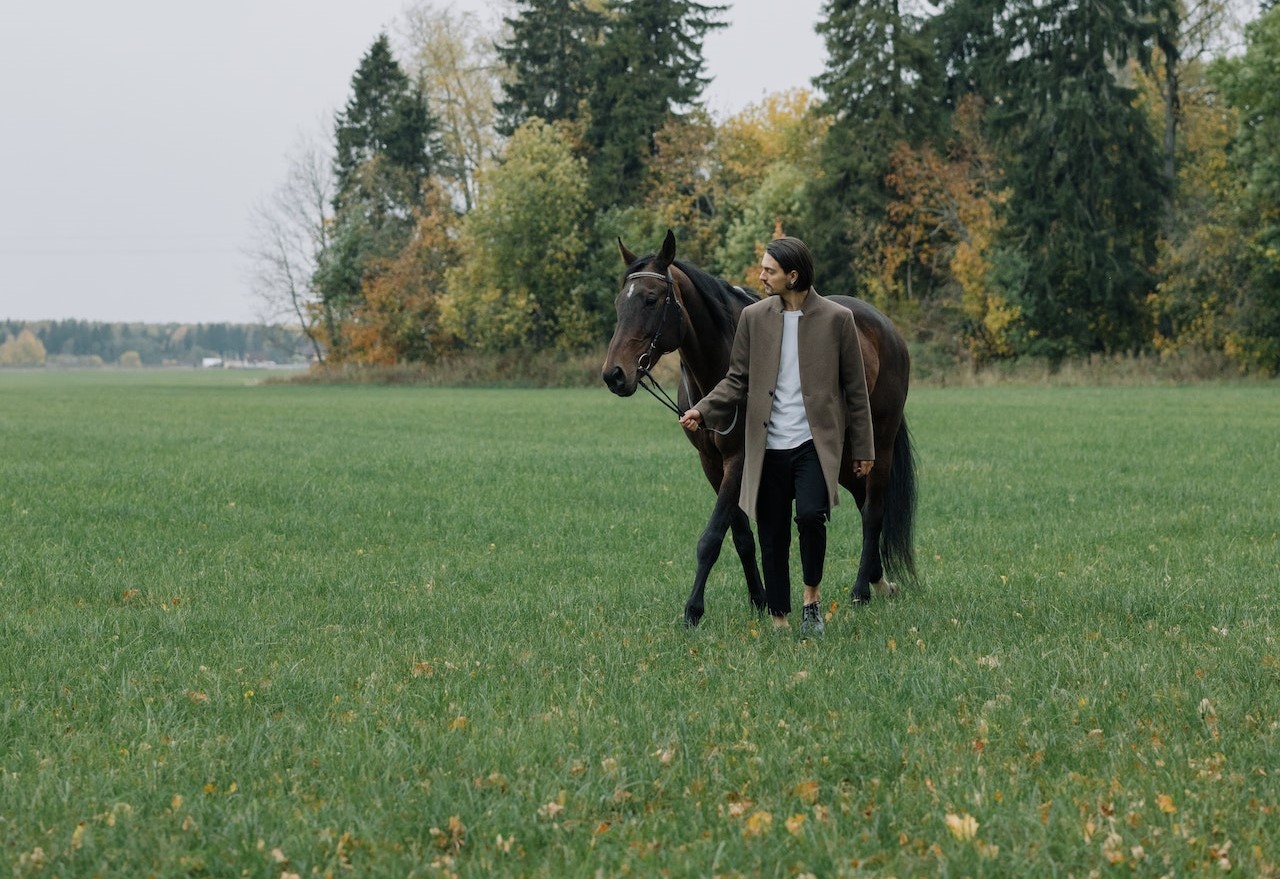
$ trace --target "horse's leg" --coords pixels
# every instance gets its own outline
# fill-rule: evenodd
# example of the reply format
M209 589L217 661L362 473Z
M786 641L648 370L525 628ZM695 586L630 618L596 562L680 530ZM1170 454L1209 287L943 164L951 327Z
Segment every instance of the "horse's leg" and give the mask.
M758 611L766 608L764 589L756 559L756 543L748 518L738 505L744 460L741 452L731 452L724 458L721 453L700 448L703 471L717 493L717 500L710 519L698 541L697 550L697 566L693 589L684 609L686 625L697 626L705 610L704 597L706 580L720 553L726 533L732 527L735 548L742 565L751 603Z
M871 598L871 583L880 581L883 577L883 566L880 550L880 536L883 520L884 478L878 478L878 466L854 492L861 516L861 527L862 537L859 567L851 592L852 600L856 603L868 603Z
M766 611L767 606L764 589L756 557L756 541L747 515L736 504L731 513L730 524L736 549L742 565L747 584L749 598L753 607L760 612Z
M888 455L878 456L877 465L863 483L854 487L854 496L861 512L862 542L859 567L851 593L854 603L866 603L870 601L873 588L878 595L891 596L897 593L896 585L883 579L885 574L881 546L884 517L884 506L891 475L892 449Z
M735 487L731 492L726 490L726 485L731 480L723 480L710 519L698 541L696 554L697 566L693 588L685 606L684 619L687 626L697 626L705 610L704 596L706 582L710 572L718 558L734 512L737 508L738 491Z
M765 593L756 555L756 541L748 517L735 501L730 510L730 522L735 548L742 566L751 604L758 612L766 609ZM731 499L739 498L745 456L740 452L730 454L724 459L718 493Z

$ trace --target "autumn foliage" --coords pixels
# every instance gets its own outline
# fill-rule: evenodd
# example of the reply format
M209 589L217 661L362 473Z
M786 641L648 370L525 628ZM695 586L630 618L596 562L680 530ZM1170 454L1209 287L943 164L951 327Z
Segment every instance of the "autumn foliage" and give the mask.
M475 18L415 9L404 71L381 37L353 79L353 97L341 120L340 186L330 215L315 225L314 293L305 313L330 362L429 363L461 352L575 354L599 344L608 334L618 279L617 238L643 253L674 229L681 257L752 289L764 243L781 230L814 244L820 292L860 295L888 312L917 345L970 366L1028 356L1061 359L1095 354L1210 355L1243 371L1280 371L1280 258L1280 167L1270 149L1279 83L1267 61L1280 42L1280 14L1272 10L1250 26L1241 56L1207 60L1213 27L1225 28L1206 11L1182 32L1178 10L1163 0L1147 15L1123 0L1100 0L1114 28L1073 7L1047 30L1041 6L1012 4L1005 25L987 32L961 25L984 8L961 2L928 17L889 6L834 3L826 28L831 68L819 78L828 95L799 90L773 94L729 117L717 118L696 100L701 37L716 26L697 3L628 3L606 16L593 5L522 0L510 20L509 43L486 41ZM686 30L676 76L639 78L627 63L632 31L664 9L672 31ZM403 117L387 130L412 133L429 160L414 164L399 154L403 143L361 123L378 104L380 88ZM548 63L537 51L574 43L572 72ZM887 45L852 45L869 33L882 35Z
M440 303L445 291L445 274L457 261L456 220L445 195L437 185L428 189L412 236L402 251L364 281L362 300L353 313L348 329L351 357L358 362L386 365L408 362L429 362L436 359L447 344L449 336L441 325Z
M999 165L981 130L981 102L969 97L956 112L954 134L942 153L928 145L915 149L902 142L892 151L886 184L894 196L888 205L880 237L880 260L872 295L891 311L904 310L918 314L928 310L941 312L948 323L958 325L966 351L978 361L1015 354L1013 332L1019 313L998 284L993 263L1006 219L1003 210L1009 194L1001 186Z

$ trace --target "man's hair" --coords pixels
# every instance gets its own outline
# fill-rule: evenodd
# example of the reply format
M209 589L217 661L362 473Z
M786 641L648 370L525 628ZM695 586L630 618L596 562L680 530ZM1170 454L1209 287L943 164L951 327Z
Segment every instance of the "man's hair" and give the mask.
M784 273L797 272L798 276L794 289L805 291L812 287L814 270L812 253L802 240L791 237L782 237L770 241L766 246L766 251L779 265Z

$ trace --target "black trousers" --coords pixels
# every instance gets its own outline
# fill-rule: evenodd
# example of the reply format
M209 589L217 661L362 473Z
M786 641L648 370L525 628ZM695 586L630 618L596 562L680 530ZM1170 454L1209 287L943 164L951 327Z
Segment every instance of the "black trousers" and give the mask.
M826 523L829 513L826 485L814 443L810 441L794 449L765 451L757 502L757 527L761 551L762 570L767 602L771 615L778 616L790 613L790 557L792 508L794 504L796 526L798 531L801 566L805 585L817 587L821 584L826 552Z

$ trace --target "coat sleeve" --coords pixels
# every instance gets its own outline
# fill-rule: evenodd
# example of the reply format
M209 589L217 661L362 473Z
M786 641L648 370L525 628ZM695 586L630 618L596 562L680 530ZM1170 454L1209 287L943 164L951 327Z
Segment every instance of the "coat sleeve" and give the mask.
M841 334L841 351L840 358L841 384L846 403L848 422L846 441L849 445L853 460L875 460L875 449L870 404L866 384L859 334L852 313L847 313L846 327Z
M725 376L715 387L692 407L700 412L708 426L727 427L733 422L739 408L746 401L749 385L750 333L748 316L744 314L739 321L732 344L729 367Z

